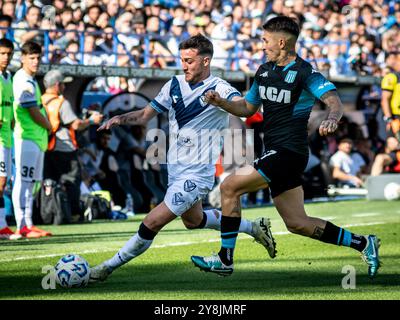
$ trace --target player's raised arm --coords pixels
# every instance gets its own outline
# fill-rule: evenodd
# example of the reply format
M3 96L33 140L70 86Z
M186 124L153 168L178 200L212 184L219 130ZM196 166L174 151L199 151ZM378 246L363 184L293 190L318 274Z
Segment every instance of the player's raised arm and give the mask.
M97 131L110 129L113 127L121 125L141 125L145 124L155 116L159 113L148 105L146 107L140 110L134 111L124 114L115 116L100 126Z
M320 135L326 135L333 132L337 130L339 120L340 120L343 114L343 105L338 95L336 90L332 90L323 94L320 99L322 102L326 104L329 109L329 113L327 119L321 122L319 129Z
M236 96L232 98L232 100L225 99L220 96L218 92L210 90L205 95L206 101L211 104L217 106L234 115L240 117L248 117L254 114L258 109L258 107L251 104L247 102L244 98Z

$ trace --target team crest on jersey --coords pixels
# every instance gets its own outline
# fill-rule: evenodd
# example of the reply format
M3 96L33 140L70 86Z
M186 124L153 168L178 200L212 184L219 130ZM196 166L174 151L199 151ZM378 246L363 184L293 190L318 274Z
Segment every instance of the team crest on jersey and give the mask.
M185 201L183 198L183 196L181 192L177 192L179 193L175 193L172 200L172 204L176 206L182 205Z
M184 191L186 192L190 192L192 191L197 187L195 183L194 183L190 180L186 180L184 184Z
M199 97L199 102L202 107L206 107L208 104L205 99L205 96L203 95Z
M21 93L20 100L23 101L35 99L35 95L34 94L31 90L27 89L26 89Z
M284 81L288 83L293 83L297 75L297 71L290 70L287 74Z
M268 77L268 71L265 72L261 74L260 73L260 77Z

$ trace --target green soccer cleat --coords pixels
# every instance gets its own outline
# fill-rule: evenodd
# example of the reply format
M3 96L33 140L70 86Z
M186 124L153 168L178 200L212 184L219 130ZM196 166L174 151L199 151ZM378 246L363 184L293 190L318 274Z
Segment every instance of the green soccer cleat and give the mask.
M208 257L192 256L191 259L195 266L206 272L210 272L215 273L221 276L228 276L232 274L233 272L233 264L229 266L226 266L221 260L218 254L214 254Z
M362 258L368 265L368 274L371 279L375 277L381 264L379 259L379 255L378 250L380 246L380 239L376 238L378 237L374 235L370 235L366 236L367 240L367 244L365 248L362 252Z
M90 269L90 275L89 282L92 283L105 281L112 272L103 262L102 264L101 264Z
M271 226L270 219L261 217L263 218L258 218L252 222L252 228L254 240L259 243L265 247L268 253L271 258L275 258L277 253L276 248L276 244L274 239L270 228Z

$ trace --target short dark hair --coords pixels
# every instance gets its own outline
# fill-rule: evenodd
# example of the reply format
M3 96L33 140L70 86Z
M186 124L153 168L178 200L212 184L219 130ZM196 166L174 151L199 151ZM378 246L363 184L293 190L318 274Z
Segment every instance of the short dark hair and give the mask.
M12 41L6 38L1 38L0 41L0 47L7 48L14 50L14 46Z
M4 21L8 23L9 25L10 27L11 25L13 20L12 17L8 16L10 15L0 14L0 22L4 22Z
M22 45L21 50L22 55L35 54L40 54L42 53L42 49L40 45L35 42L31 41L28 41Z
M295 36L297 40L300 32L299 26L295 21L294 19L284 16L278 16L273 18L272 18L266 22L263 26L263 29L269 32L285 32Z
M185 49L189 49L193 48L198 50L199 55L206 55L212 57L213 55L213 47L212 43L209 39L204 36L200 34L193 36L184 41L179 44L179 50Z

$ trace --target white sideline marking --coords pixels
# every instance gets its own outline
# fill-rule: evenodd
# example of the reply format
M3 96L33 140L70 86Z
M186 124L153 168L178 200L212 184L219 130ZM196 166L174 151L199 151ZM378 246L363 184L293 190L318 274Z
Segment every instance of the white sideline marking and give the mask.
M367 213L353 214L350 216L355 217L362 217L377 216L382 214L380 213L373 212L371 213Z
M330 216L326 217L320 217L321 219L328 220L333 220L337 218L338 217L333 216Z
M26 256L18 257L11 259L0 259L0 263L6 262L10 262L28 260L34 260L46 258L57 257L61 257L71 252L65 252L63 253L58 253L42 255L38 255L33 257L31 256ZM172 247L177 246L182 246L195 244L202 243L208 243L219 242L222 240L219 238L217 239L211 239L202 241L182 242L178 242L161 245L154 245L149 249ZM368 223L351 224L340 226L346 228L350 227L365 226L376 225L390 223L388 222L372 222ZM86 250L75 253L83 256L83 254L96 253L115 252L116 250L106 249L108 250ZM274 235L286 235L291 233L288 231L281 231L277 232L273 232ZM238 239L247 239L251 236L245 235L239 235Z

